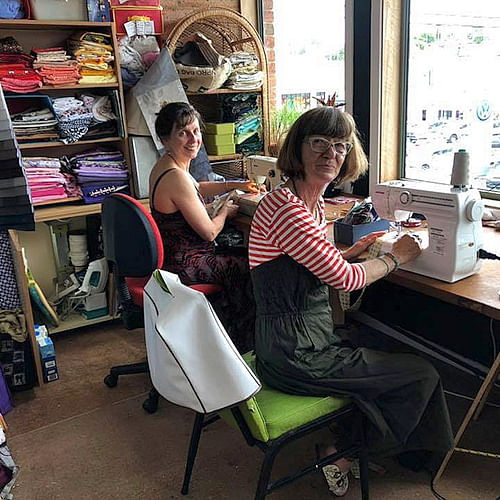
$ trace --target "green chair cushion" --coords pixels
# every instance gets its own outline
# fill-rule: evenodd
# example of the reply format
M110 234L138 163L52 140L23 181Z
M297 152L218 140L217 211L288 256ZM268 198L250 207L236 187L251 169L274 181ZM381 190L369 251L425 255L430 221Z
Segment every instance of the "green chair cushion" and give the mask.
M262 442L276 439L288 432L298 428L305 424L339 409L352 401L347 398L300 396L283 393L270 387L261 381L262 388L255 396L239 405L244 418L254 438ZM243 355L243 359L255 373L256 369L256 362L255 355L250 352ZM230 411L225 410L219 414L232 425L236 425Z

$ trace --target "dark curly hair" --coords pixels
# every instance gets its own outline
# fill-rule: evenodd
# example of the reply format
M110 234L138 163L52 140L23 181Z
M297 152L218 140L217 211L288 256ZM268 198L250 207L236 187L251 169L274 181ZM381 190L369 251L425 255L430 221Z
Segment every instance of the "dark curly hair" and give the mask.
M182 102L172 102L163 106L157 116L155 123L155 129L156 133L160 139L165 139L170 135L174 127L182 128L191 123L197 118L202 127L202 120L200 114L193 106L188 103Z

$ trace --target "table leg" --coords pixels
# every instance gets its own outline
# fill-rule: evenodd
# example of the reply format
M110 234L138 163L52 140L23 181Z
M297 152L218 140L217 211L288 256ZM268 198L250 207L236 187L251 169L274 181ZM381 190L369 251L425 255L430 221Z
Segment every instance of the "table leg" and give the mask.
M454 439L454 448L447 453L439 469L433 479L433 484L435 485L442 475L446 467L462 436L479 406L479 405L484 403L489 392L494 382L500 373L500 352L496 358L487 375L467 413Z

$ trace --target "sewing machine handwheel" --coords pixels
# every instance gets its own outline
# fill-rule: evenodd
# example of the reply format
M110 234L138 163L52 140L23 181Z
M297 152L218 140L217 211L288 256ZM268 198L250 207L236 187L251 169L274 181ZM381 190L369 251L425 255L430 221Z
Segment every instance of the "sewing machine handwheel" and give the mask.
M468 220L472 222L476 221L481 220L484 208L482 201L476 200L470 200L466 205L466 216Z

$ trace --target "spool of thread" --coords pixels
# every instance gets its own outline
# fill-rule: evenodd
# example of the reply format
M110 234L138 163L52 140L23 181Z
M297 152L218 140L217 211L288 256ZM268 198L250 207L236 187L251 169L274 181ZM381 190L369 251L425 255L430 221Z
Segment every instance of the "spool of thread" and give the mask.
M456 187L465 186L469 186L469 153L465 149L461 149L454 154L454 158L451 179L451 185Z

